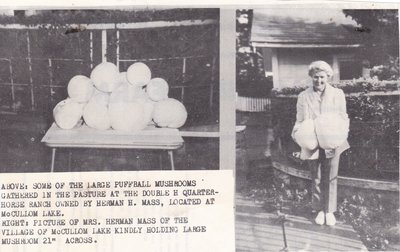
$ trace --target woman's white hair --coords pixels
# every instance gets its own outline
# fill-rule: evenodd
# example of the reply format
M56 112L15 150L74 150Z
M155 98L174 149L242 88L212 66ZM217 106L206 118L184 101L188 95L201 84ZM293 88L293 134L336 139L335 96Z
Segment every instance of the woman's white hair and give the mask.
M333 71L330 65L324 61L314 61L309 65L308 72L309 76L311 77L316 73L322 71L326 73L328 77L332 77L333 75Z

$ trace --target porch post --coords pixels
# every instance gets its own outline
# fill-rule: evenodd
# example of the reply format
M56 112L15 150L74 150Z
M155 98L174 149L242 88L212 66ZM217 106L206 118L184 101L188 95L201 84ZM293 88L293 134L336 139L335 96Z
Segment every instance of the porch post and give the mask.
M272 63L273 81L273 88L280 88L279 75L279 69L278 54L278 50L277 48L273 48L272 51Z
M332 66L333 72L333 82L337 83L340 79L340 75L339 62L337 55L333 55L333 62Z
M103 30L102 31L102 62L106 62L107 60L107 30L105 29Z

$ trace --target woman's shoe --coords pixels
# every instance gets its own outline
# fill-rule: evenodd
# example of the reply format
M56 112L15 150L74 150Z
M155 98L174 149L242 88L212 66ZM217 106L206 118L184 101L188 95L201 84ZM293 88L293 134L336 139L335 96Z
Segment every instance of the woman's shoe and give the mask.
M325 215L326 221L326 225L330 226L334 226L336 223L336 219L333 213L326 213L326 217Z
M322 211L320 211L316 217L315 219L315 223L319 225L323 225L325 222L325 213Z

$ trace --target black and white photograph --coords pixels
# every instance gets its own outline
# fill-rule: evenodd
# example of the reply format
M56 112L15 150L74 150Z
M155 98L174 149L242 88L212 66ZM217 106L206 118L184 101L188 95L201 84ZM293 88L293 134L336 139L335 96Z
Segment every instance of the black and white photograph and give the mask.
M71 252L108 251L212 251L229 252L234 250L234 165L228 169L220 165L220 143L224 141L219 128L227 125L220 117L220 20L220 8L183 8L179 6L102 6L92 8L65 5L60 8L9 7L0 11L0 248L2 252L28 250L32 252L55 251ZM228 244L220 243L220 233Z
M68 0L59 5L43 3L35 5L0 4L0 251L125 252L133 250L155 252L342 251L400 251L399 145L400 105L399 4L359 3L333 3L290 1L257 4L253 1L216 3L154 3L147 1L132 3L124 0L73 4Z
M236 147L236 251L396 251L400 250L399 219L399 23L397 9L345 9L314 5L295 7L287 6L246 9L237 9L236 14L236 93L236 123L243 131L237 132Z
M0 171L5 173L36 172L120 171L157 170L219 170L219 8L163 8L154 6L113 9L34 9L0 10Z

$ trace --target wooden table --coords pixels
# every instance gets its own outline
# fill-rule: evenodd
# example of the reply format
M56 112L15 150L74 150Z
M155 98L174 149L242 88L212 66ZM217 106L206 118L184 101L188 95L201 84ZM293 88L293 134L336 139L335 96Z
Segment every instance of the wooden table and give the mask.
M221 134L220 133L220 129L219 124L209 124L207 125L186 126L185 126L181 128L179 132L182 137L190 137L209 138L219 138ZM236 133L242 133L246 129L246 125L236 125L235 128Z
M174 164L173 151L181 147L184 141L178 129L156 128L153 126L149 126L143 130L138 132L126 132L114 130L97 130L84 125L80 127L69 130L60 129L54 122L41 141L52 148L51 171L52 173L54 171L54 167L56 148L84 148L129 149L148 149L167 150L170 159L171 169L174 170L175 168Z
M219 124L210 124L206 125L186 126L180 128L180 134L182 137L211 138L218 138L220 137Z

